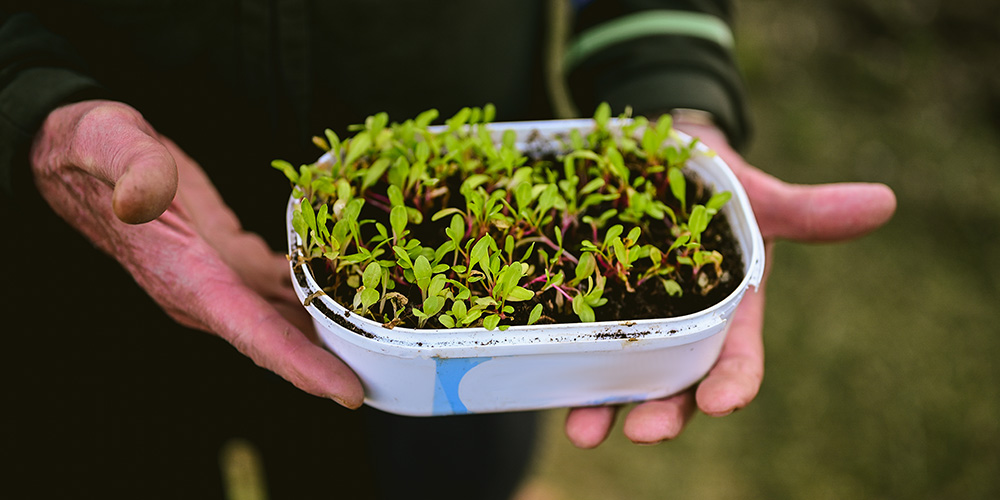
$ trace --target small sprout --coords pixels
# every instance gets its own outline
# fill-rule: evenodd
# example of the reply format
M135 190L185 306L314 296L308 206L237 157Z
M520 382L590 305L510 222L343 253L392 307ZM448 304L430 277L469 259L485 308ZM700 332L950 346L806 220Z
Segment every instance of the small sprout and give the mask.
M527 323L529 325L535 324L540 318L544 307L540 303L535 305L529 314L529 317Z
M595 109L593 130L574 130L559 140L568 150L552 157L532 158L517 149L527 141L508 128L498 139L485 125L497 117L494 105L464 108L444 121L445 127L432 131L427 127L440 116L432 109L402 123L393 123L381 112L350 128L352 136L342 139L330 130L312 140L325 153L317 163L298 167L280 159L271 162L291 183L297 202L290 224L302 243L300 262L323 259L330 274L327 290L346 295L335 297L355 312L387 325L455 328L480 326L492 330L574 315L582 322L598 321L608 300L604 292L647 293L646 282L673 298L691 290L701 295L732 278L722 267L722 254L707 244L714 219L733 195L727 192L708 194L696 178L683 174L694 144L681 144L668 114L652 123L627 111L615 122L606 102Z

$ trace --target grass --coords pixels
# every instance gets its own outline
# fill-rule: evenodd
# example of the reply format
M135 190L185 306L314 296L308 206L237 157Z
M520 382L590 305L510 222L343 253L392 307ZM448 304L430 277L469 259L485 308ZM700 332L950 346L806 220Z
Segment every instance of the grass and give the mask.
M620 424L603 447L590 451L575 450L562 435L563 412L548 412L546 432L533 477L552 497L570 499L763 498L1000 498L1000 342L1000 266L993 260L1000 255L1000 72L995 63L1000 7L974 2L837 0L817 6L784 0L737 2L739 56L745 69L757 135L747 159L763 169L793 182L872 181L892 185L900 201L897 215L887 228L860 240L830 247L779 243L770 284L766 327L767 373L761 394L750 407L720 420L699 415L677 441L653 447L635 447L621 436Z

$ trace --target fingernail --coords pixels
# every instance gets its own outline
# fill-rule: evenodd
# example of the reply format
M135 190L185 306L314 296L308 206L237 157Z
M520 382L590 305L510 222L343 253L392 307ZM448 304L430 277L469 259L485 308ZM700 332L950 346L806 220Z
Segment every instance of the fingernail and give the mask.
M666 440L664 439L665 440L651 441L645 442L637 441L633 441L633 443L639 446L655 446L660 444Z
M738 408L732 408L728 410L727 411L709 414L710 416L715 417L724 417L729 415L735 412Z
M334 401L338 404L348 409L352 410L356 410L362 406L363 402L359 403L355 405L350 404L345 400L339 396L331 395L327 397Z

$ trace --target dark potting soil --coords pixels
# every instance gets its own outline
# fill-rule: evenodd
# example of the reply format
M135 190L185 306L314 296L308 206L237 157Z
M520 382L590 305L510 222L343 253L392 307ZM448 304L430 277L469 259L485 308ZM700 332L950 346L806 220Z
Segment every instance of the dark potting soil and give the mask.
M681 296L671 296L658 279L648 279L629 292L624 285L608 278L603 297L609 299L607 303L594 309L596 321L620 321L676 317L700 311L720 302L734 291L744 279L744 264L742 252L734 236L728 219L720 212L714 216L702 236L703 247L722 253L721 273L717 276L714 267L707 264L701 271L709 274L709 281L718 284L704 292L697 282L697 277L683 271L677 280L682 290ZM531 310L538 303L543 304L543 315L537 324L575 323L580 321L569 302L554 288L538 294L543 283L525 286L537 293L533 299L521 302L509 302L515 309L511 319L505 319L501 324L525 324ZM324 260L314 259L308 263L319 285L337 301L350 309L356 290L348 285L345 279L335 279ZM449 217L434 222L426 215L423 224L410 226L411 238L419 239L424 247L436 247L446 241L444 229L449 223ZM564 237L564 246L575 255L580 255L581 242L593 236L590 226L581 223L571 228ZM713 193L696 178L687 177L687 198L691 204L705 204ZM673 239L666 224L651 224L646 237L664 250ZM395 291L406 296L410 304L421 304L420 291L418 287L397 284ZM361 219L386 219L384 213L366 203ZM394 326L417 328L415 316L404 314ZM568 279L574 275L574 265L566 265L562 270ZM425 323L425 328L442 328L435 319ZM449 205L465 204L461 196L456 194ZM642 259L632 268L634 273L643 273ZM609 207L598 206L588 212L599 214ZM433 213L444 207L433 207L427 214ZM612 218L606 227L620 222ZM676 200L666 203L677 209Z

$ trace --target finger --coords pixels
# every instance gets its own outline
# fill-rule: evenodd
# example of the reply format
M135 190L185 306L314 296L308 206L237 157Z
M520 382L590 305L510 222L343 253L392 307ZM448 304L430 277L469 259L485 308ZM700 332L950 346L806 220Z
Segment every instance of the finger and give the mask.
M150 225L133 228L150 235L144 242L156 240L161 246L147 250L139 261L158 262L156 266L137 266L124 263L133 271L141 285L168 310L181 311L204 329L220 336L259 365L274 372L305 392L318 396L332 399L349 408L358 408L364 401L363 389L356 375L341 361L332 354L314 343L257 293L243 284L239 276L222 262L217 253L187 230L184 222L171 210Z
M644 402L638 405L630 411L625 420L623 430L626 437L637 444L655 444L678 437L686 424L694 414L696 408L692 391L686 391L677 395L662 399Z
M575 408L570 410L567 416L565 424L565 431L568 438L577 448L588 449L595 448L605 440L613 426L618 407L610 406L595 407Z
M887 185L866 183L840 183L810 186L789 184L751 167L736 167L734 169L745 187L765 238L778 237L804 241L819 242L845 240L862 236L885 224L895 212L896 200L894 193Z
M236 272L246 285L266 300L313 341L317 341L310 317L299 302L289 279L289 263L284 254L273 252L264 240L259 235L245 231L235 213L227 206L209 178L197 163L169 138L160 136L159 140L167 149L176 162L178 174L178 190L174 209L188 220L202 238L212 246L227 265Z
M124 105L108 103L91 109L82 114L73 130L73 136L69 143L68 162L113 186L112 207L116 217L126 223L135 224L147 222L161 215L171 203L177 190L177 169L174 160L168 151L154 136L152 129L134 109Z
M733 316L732 323L718 360L713 368L697 388L696 396L697 406L703 412L712 416L724 416L749 404L758 393L763 379L764 369L764 351L762 335L764 308L763 282L756 291L748 291Z
M211 304L205 321L212 329L261 366L274 372L305 392L334 400L343 406L354 409L362 405L364 398L363 388L356 376L348 367L329 352L315 344L265 301L245 287L228 283L223 286L212 287L206 298Z

